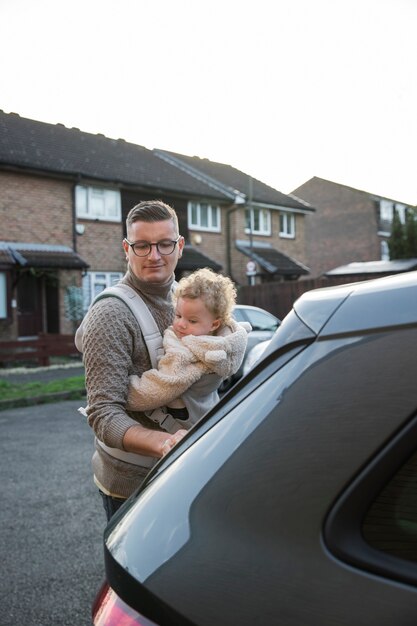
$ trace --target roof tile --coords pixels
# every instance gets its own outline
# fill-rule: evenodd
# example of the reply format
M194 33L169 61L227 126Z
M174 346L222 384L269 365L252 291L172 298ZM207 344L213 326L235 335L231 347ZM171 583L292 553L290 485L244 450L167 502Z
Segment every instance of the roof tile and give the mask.
M133 144L120 139L111 139L104 136L86 133L74 128L70 129L61 124L53 125L21 117L16 114L7 114L0 110L0 164L46 171L73 176L81 176L113 183L150 187L155 189L181 192L193 195L221 199L225 199L224 195L156 156L152 151L142 146Z

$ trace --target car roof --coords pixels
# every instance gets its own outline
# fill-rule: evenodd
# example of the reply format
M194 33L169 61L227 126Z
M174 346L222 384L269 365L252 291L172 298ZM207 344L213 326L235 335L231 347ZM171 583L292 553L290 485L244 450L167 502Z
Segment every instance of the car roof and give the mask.
M256 306L252 305L242 304L236 304L235 306L234 304L234 309L241 309L259 311L274 318L278 320L278 318L272 313L261 307Z
M417 271L361 282L314 290L304 293L294 304L294 310L298 316L314 333L323 336L340 333L364 331L386 327L407 325L417 323Z
M237 304L233 306L236 309L246 309L259 310L270 314L269 312L262 308L257 306L244 304Z

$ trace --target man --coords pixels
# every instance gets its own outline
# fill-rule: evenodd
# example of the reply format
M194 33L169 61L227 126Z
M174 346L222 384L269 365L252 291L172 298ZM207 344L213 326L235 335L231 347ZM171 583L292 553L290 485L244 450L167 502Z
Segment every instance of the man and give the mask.
M108 520L141 483L152 465L183 437L186 431L180 430L172 435L160 430L158 426L142 413L126 411L129 376L133 374L141 375L152 366L138 323L129 307L118 298L109 297L98 301L93 307L85 320L83 338L83 349L88 401L88 422L96 434L96 447L92 461L95 482L100 491ZM123 244L128 264L128 270L122 281L138 292L153 315L161 334L173 322L173 307L171 296L175 268L184 248L184 239L179 234L177 215L173 209L161 201L143 201L129 212L126 222L128 235Z

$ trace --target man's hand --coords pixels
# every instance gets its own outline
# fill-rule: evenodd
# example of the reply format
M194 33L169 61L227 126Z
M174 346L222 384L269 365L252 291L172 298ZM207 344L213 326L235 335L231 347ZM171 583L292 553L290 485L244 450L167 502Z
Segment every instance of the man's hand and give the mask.
M162 456L164 456L183 438L187 432L186 430L181 429L174 434L172 435L168 435L168 436L165 440L162 447Z
M138 424L129 428L126 432L123 438L123 446L126 451L158 458L162 457L170 451L185 435L187 431L182 429L171 435L166 432L148 429Z

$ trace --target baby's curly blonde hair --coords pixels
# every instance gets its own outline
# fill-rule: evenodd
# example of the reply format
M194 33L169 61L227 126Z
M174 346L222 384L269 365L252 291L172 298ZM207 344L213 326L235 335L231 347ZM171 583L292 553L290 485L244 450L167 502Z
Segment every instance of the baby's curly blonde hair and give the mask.
M214 272L208 268L204 268L196 271L188 276L181 279L173 295L174 306L179 298L183 298L196 299L201 298L209 311L224 324L229 324L232 318L232 311L236 301L237 293L234 285L230 278Z

